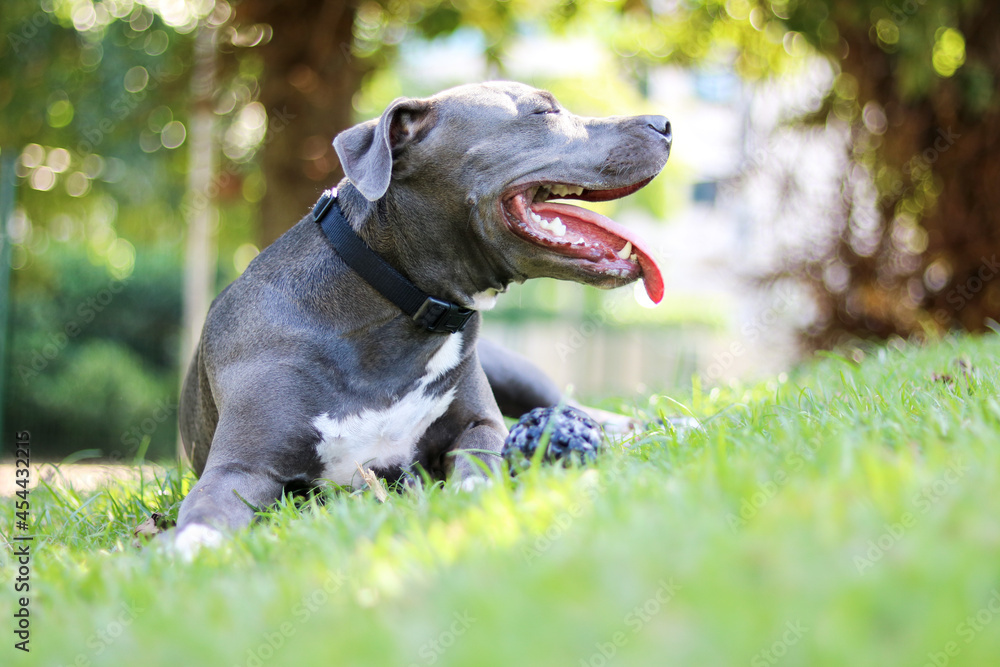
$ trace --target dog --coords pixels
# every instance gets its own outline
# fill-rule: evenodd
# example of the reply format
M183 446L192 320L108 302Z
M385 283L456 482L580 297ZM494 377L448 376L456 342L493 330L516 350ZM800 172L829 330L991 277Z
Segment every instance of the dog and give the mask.
M257 256L243 274L214 299L182 389L178 420L185 451L199 479L180 505L176 543L185 552L220 542L225 533L250 524L256 507L270 506L286 489L308 487L323 479L345 486L360 486L359 465L393 481L420 468L435 479L454 478L465 487L485 478L476 458L493 470L507 433L501 412L516 417L538 405L553 405L561 399L559 389L524 358L478 338L481 316L512 283L545 276L612 289L642 278L649 297L658 303L664 290L660 270L644 242L627 229L596 213L556 200L607 201L627 196L650 182L666 164L672 143L671 123L660 115L583 118L563 109L551 93L512 81L458 86L425 99L397 98L378 118L347 129L333 140L346 177L322 197L312 212Z

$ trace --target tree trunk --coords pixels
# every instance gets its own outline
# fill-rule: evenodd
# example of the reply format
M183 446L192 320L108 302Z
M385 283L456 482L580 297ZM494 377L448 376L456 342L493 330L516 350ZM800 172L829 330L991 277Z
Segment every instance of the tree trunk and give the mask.
M186 224L186 240L184 262L182 329L180 376L182 384L201 333L206 315L215 292L215 281L217 262L216 240L212 228L213 218L217 215L212 193L216 171L215 116L212 106L212 97L216 81L216 59L217 27L205 21L199 28L195 37L191 81L191 99L192 111L190 119L188 183L183 212ZM176 450L181 460L185 459L183 444L178 434Z
M987 112L972 110L961 69L954 77L940 81L938 91L925 99L910 102L899 93L895 57L882 51L870 38L870 30L840 26L850 52L840 63L843 72L857 79L859 106L875 101L885 113L886 127L884 134L872 138L878 145L879 163L899 175L879 181L880 238L874 253L858 255L845 217L843 233L832 256L845 263L851 273L847 290L833 294L817 286L820 304L828 319L810 338L811 345L825 347L839 343L845 333L859 336L922 335L958 328L977 332L986 328L989 318L1000 321L1000 118L995 96ZM983 3L977 16L958 26L966 39L967 61L987 62L994 78L1000 70L1000 9L993 3ZM821 267L813 265L813 276L819 275ZM906 239L918 239L908 249Z
M353 100L367 68L351 56L356 3L348 0L318 2L314 0L247 0L237 6L237 22L241 24L256 23L268 24L274 32L271 40L258 48L265 63L259 98L270 116L262 164L267 189L261 205L259 246L267 246L300 219L310 208L323 189L333 186L343 175L331 144L334 136L352 124Z
M213 180L216 174L215 117L212 107L212 99L216 78L216 27L207 22L199 27L195 40L191 81L192 111L190 120L188 186L183 209L187 230L184 265L183 326L181 373L183 377L201 334L202 326L215 291L217 252L212 223L217 211L212 196Z

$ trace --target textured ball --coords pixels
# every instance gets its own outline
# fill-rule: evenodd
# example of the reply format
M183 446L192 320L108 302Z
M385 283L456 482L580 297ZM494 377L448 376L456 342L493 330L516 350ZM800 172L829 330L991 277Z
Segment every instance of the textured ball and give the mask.
M542 460L546 463L561 462L565 468L575 464L584 465L593 461L601 445L603 434L599 425L581 410L567 406L549 408L535 408L525 415L511 428L501 453L514 471L529 467L539 443L548 426L549 436L548 444Z

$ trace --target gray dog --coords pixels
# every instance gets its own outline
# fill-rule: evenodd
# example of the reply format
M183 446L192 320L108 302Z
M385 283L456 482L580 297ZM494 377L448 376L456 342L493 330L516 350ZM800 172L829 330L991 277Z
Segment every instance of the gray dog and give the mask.
M489 309L510 283L548 276L612 289L642 277L649 296L659 302L663 289L659 270L641 239L602 215L551 199L609 200L623 197L646 185L666 164L671 144L670 123L662 116L583 118L565 111L550 93L517 83L494 82L457 87L426 99L397 99L378 118L344 131L333 142L347 177L321 199L315 210L265 250L214 300L180 397L180 427L185 449L200 479L181 505L176 545L184 554L221 540L223 532L250 524L256 507L269 506L287 488L306 487L323 478L342 485L360 485L359 464L393 480L420 468L439 480L450 473L464 485L483 478L474 456L492 467L503 444L507 433L500 409L512 416L559 401L559 390L526 360L478 338L481 310Z

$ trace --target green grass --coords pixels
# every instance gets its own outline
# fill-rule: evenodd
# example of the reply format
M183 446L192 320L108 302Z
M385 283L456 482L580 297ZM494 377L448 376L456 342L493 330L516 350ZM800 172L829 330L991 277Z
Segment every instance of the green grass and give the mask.
M86 494L38 488L30 497L37 535L32 575L32 652L26 657L11 648L12 565L3 557L2 664L95 665L510 665L995 665L1000 663L1000 408L998 400L1000 338L945 340L929 347L874 347L851 358L829 355L781 380L690 393L676 399L705 422L705 430L682 436L652 430L630 446L612 445L593 468L577 471L548 468L466 495L448 487L396 495L380 506L370 493L330 494L326 504L285 502L260 524L191 564L177 563L156 548L134 549L130 530L152 510L174 510L193 478L171 470L161 479ZM640 410L651 417L681 411L672 400L655 396ZM0 517L2 536L11 536L11 510Z

